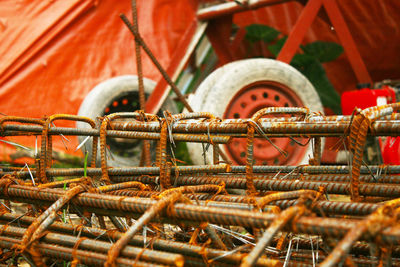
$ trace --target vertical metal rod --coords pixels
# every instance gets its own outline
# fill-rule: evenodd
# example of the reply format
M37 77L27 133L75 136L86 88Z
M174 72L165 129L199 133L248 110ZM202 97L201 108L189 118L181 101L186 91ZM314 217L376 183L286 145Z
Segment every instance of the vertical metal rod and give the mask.
M146 98L145 95L143 79L143 73L141 53L141 46L139 42L135 37L135 45L136 61L138 77L139 93L139 97L140 109L143 110L145 109ZM150 143L147 139L142 141L143 145L141 157L144 159L140 162L144 162L144 166L151 166L150 151ZM131 0L132 11L133 25L135 31L139 33L138 17L137 12L136 0Z

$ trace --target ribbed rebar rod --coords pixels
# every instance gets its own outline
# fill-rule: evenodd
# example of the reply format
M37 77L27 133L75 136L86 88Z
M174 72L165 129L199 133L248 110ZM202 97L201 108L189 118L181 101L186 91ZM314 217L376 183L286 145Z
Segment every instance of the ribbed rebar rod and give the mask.
M179 174L204 173L217 173L226 172L229 166L225 164L220 164L218 165L201 165L172 167L171 169L173 174L178 169ZM160 171L160 167L134 167L120 168L114 167L116 168L109 168L108 171L109 176L145 175L159 175ZM80 177L84 175L84 168L70 168L60 169L53 168L47 170L47 177L62 176L80 176ZM15 173L15 170L11 168L9 172L19 178L30 178L31 173L35 178L38 174L34 171L22 171ZM101 168L87 168L87 176L101 176ZM0 172L1 176L7 174L7 168L3 168L3 173Z
M106 242L87 238L82 240L78 237L54 232L47 232L40 240L41 243L45 243L64 246L72 248L79 240L79 248L104 254L108 252L112 245L110 242ZM140 260L144 261L148 261L160 264L177 265L183 262L183 258L181 255L146 249L139 247L128 246L123 250L121 252L121 256L134 259L140 254ZM0 224L0 229L2 229L2 235L4 235L21 238L26 230L25 228L2 224Z
M317 251L313 250L309 251L294 251L291 256L291 259L299 261L310 262L308 266L313 266L313 256L314 258L314 262L317 264L321 263L325 258L326 260L326 256L321 253L319 253L318 260L317 262L315 255ZM380 266L379 263L379 259L375 258L353 257L352 260L356 266L363 266L367 267L374 266ZM382 266L399 267L400 263L398 259L391 259L393 260L391 264L389 265L380 265ZM314 256L313 254L314 251Z
M102 254L93 252L70 248L65 247L57 245L45 244L38 243L37 247L38 251L44 256L50 257L54 259L60 259L65 260L72 261L76 260L81 263L90 266L103 266L106 260L106 256ZM160 266L162 265L153 264L120 257L116 261L119 266L140 266L147 267L156 266ZM19 239L7 237L0 236L0 247L10 249L15 245L19 243Z
M195 190L198 192L210 192L208 193L193 193L192 189L184 190L185 186L179 187L179 189L184 189L183 193L191 200L198 201L199 205L209 206L211 207L230 208L248 210L252 210L254 209L253 205L249 205L254 199L257 200L257 197L251 198L245 196L225 195L216 195L215 190L211 188L213 186L207 185L201 186L189 186L186 188L195 187L201 188L206 186L205 190ZM153 198L160 194L157 192L149 192L125 190L120 190L118 191L112 192L109 194L120 196L138 197L147 198ZM262 209L265 212L279 213L280 208L275 206L270 205L266 206ZM175 187L170 190L176 189Z
M351 122L338 122L326 120L307 122L272 122L265 119L259 119L259 127L269 136L302 136L306 135L313 136L343 136ZM204 133L234 135L246 134L247 128L246 119L239 119L235 120L229 119L221 122L196 120L182 121L175 122L172 128L173 134L186 133ZM158 122L141 122L136 120L131 122L115 122L111 123L112 130L107 130L107 136L146 139L159 139L160 126ZM397 136L400 131L400 120L379 120L372 123L369 135L382 136ZM99 129L91 129L60 127L53 127L49 129L49 134L54 135L60 134L67 135L95 136L99 136ZM11 135L16 135L15 131L20 131L28 133L40 134L42 130L41 126L21 125L16 125L11 124L4 125L0 135L4 136Z
M284 173L293 172L315 174L348 174L350 168L345 165L333 165L311 166L308 165L304 166L253 166L253 172L258 173L276 173L280 172ZM368 174L372 173L374 174L380 171L385 171L389 174L400 174L400 165L389 165L389 166L371 165L367 166L369 167L363 166L360 168L361 174ZM232 166L230 171L234 173L236 172L245 173L245 166Z
M288 134L296 136L307 134L321 135L330 134L336 136L342 136L350 125L350 121L340 122L327 120L323 119L314 121L286 122L276 122L266 119L259 119L259 127L267 134ZM205 121L191 120L178 122L174 124L172 130L176 133L204 133L208 131L211 133L232 133L245 134L247 131L247 125L248 119L226 119L228 120L223 120L219 123ZM376 135L389 135L398 134L400 129L400 121L396 120L377 120L371 127L369 134ZM139 124L128 122L114 122L112 125L114 130L128 130L139 131L160 132L160 127L154 121L146 124Z
M288 191L304 189L317 190L321 187L324 187L327 193L332 194L349 194L349 183L331 182L307 181L290 180L262 179L254 179L254 183L257 190L280 191ZM175 179L175 184L179 186L186 185L198 185L211 184L218 185L224 182L227 188L246 189L246 179L218 178L195 176L181 176ZM366 196L389 197L393 198L400 197L400 187L389 184L375 184L368 183L360 185L360 191L361 195ZM158 179L145 176L141 176L137 177L127 177L127 181L138 181L144 183L149 183L147 182L158 184ZM208 165L210 168L205 169L207 173L220 170L216 165ZM64 176L63 172L57 172L58 176ZM185 172L180 169L180 173L185 173ZM110 172L116 170L110 168ZM87 174L91 175L89 169ZM76 175L80 175L79 171ZM186 169L187 172L190 169ZM124 182L120 180L119 182Z
M349 175L332 174L316 175L304 175L295 173L291 175L282 174L280 175L261 175L254 178L263 179L270 179L275 178L273 179L298 180L316 181L333 182L350 182L350 178ZM363 175L359 177L360 182L367 183L380 183L385 184L383 183L394 184L400 184L400 176L394 175L378 174L374 173L369 175Z
M227 251L209 248L203 248L200 246L193 245L176 241L172 241L160 239L155 239L153 243L153 249L174 253L178 253L187 256L202 258L202 254L198 253L202 250L205 256L209 259L215 259L214 262L223 262L238 265L243 257L242 253L238 252L234 254L227 254ZM117 231L107 231L97 228L88 227L86 226L82 227L74 226L70 224L66 224L59 222L55 222L48 228L52 230L76 235L76 233L81 231L82 236L86 236L92 238L94 238L108 242L110 238L114 240L118 239L124 234ZM33 222L35 218L34 217L24 216L20 214L13 214L8 213L0 215L0 220L8 222L14 221L12 222L17 225L22 224L29 224ZM143 246L145 237L136 235L130 240L129 244L136 246ZM255 266L268 266L266 259L260 256Z
M313 205L313 211L319 213L321 212L326 215L330 214L362 216L370 214L382 205L377 203L358 203L342 201L328 201L320 200ZM258 197L249 197L241 195L215 195L198 193L194 194L186 194L186 196L193 200L199 200L201 205L205 205L213 207L230 208L250 210L254 209L254 207L251 203L258 200ZM297 204L298 200L281 200L277 201L272 201L269 206L264 207L263 212L277 212L279 208L283 210L288 208ZM158 194L154 192L132 191L116 191L112 194L123 196L140 197L151 197ZM208 201L205 203L201 201Z
M284 174L277 175L275 174L266 175L260 174L254 174L254 178L262 180L265 179L288 180L316 181L327 182L350 182L350 175L336 174L311 175L298 173L295 173L290 175ZM360 176L360 182L367 183L390 184L400 184L400 175L391 175L381 174L379 175L364 175ZM60 181L44 184L39 185L39 187L62 187L65 183L70 184L68 183L76 182L84 180L84 178L77 178L69 180ZM236 179L241 179L246 177L240 174L220 174L221 175L208 175L209 178L225 178L229 175L229 178ZM120 177L114 177L112 180L116 182L125 182L126 180L135 179L132 177ZM146 183L152 183L149 179L143 181ZM7 168L2 170L10 171L12 170ZM27 185L31 185L31 182L27 181Z
M327 214L332 214L349 215L360 216L369 215L381 206L381 204L367 203L342 202L339 201L318 201L313 208L313 212L322 212L326 215ZM269 203L272 205L277 205L280 209L285 209L298 203L298 200L280 200Z
M139 99L140 109L144 111L145 107L146 98L144 89L143 76L142 60L141 53L141 47L139 42L135 40L135 46L136 62L138 78L139 95ZM147 139L143 141L142 158L144 166L150 166L151 162L150 153L150 144ZM138 18L137 11L136 0L131 0L133 26L136 32L139 32Z
M323 175L326 174L349 174L349 166L253 166L253 172L256 173L291 173L290 172L302 174L303 173ZM198 173L202 174L219 173L241 173L245 173L245 166L230 166L223 164L217 165L207 165L185 166L180 166L178 167L172 166L171 170L171 174L175 174L177 170L180 175ZM133 167L119 168L115 167L108 170L109 176L127 176L150 175L159 175L160 170L159 167ZM371 165L367 167L362 166L360 170L361 174L368 174L380 172L385 172L388 174L400 174L400 165L383 166L375 165ZM84 168L51 168L46 171L47 177L64 176L84 176ZM14 168L3 167L1 170L0 175L11 174L19 178L23 178L30 179L30 172L28 171L21 171L16 173ZM101 168L87 168L87 176L97 176L101 175ZM31 171L31 172L36 178L37 175L35 171ZM126 179L122 180L114 180L116 181L130 181Z
M116 241L110 248L107 252L108 254L107 261L105 265L106 267L110 267L115 266L116 260L121 253L121 252L126 246L135 234L145 225L149 222L163 210L167 208L170 205L172 205L183 195L179 192L174 192L169 195L161 199L144 212L142 216L125 232L123 236ZM182 261L178 264L181 266L184 266Z
M347 254L350 250L354 242L358 241L360 237L366 234L370 236L370 238L374 238L382 232L382 230L392 225L398 224L397 218L398 214L398 210L397 209L400 203L400 199L396 199L387 202L374 212L361 221L357 223L357 225L350 230L346 234L335 247L326 259L322 262L321 266L326 267L331 267L336 266L340 263L342 259L345 259Z
M212 135L210 137L204 134L192 134L176 133L172 133L172 136L175 141L198 142L209 142L211 138L214 143L222 144L226 143L230 140L230 136ZM156 132L142 132L134 131L112 130L106 130L107 137L115 137L131 139L160 140L160 133ZM51 127L48 134L55 135L61 134L66 135L93 136L100 136L99 129L79 128ZM30 133L41 133L41 127L36 126L20 125L4 125L5 130L4 132L0 132L0 136L12 136L17 134L13 131L19 131L26 132L27 136Z
M309 250L319 248L324 248L326 245L323 239L319 238L298 238L298 237L293 240L295 246L300 250L304 249L305 250ZM352 247L350 253L351 254L357 255L370 256L371 252L371 247L369 243L363 242L355 242ZM400 257L400 247L395 245L392 249L392 255L395 259ZM279 238L277 237L272 241L271 245L275 245L279 242Z
M57 211L75 196L85 190L83 186L77 186L72 188L66 192L62 195L32 223L24 233L23 238L22 236L21 242L18 246L18 250L22 253L30 244L28 243L32 240L36 240L41 233L54 221L57 215ZM36 263L36 260L40 261L41 259L37 259L36 255L31 255Z
M174 214L159 214L163 217L170 217L178 219L198 222L201 221L206 221L210 223L226 225L237 225L246 227L265 228L277 217L274 214L236 209L227 209L187 204L178 203L173 205L174 209ZM126 197L120 197L102 194L83 193L71 200L71 204L83 207L91 207L103 209L106 213L112 210L122 210L142 214L154 204L156 200ZM315 217L301 217L295 224L292 229L286 230L302 233L333 236L337 238L344 235L350 229L356 226L357 221L346 219L321 218ZM64 191L57 189L40 189L15 185L11 185L7 190L8 198L17 197L22 197L26 199L37 199L51 201L57 200ZM399 244L400 240L400 227L391 227L384 230L381 237L383 242L394 244ZM0 196L4 197L4 192L0 192Z
M347 183L343 183L335 182L337 183L326 182L302 181L266 179L262 180L258 179L254 179L254 184L257 190L280 191L290 191L304 189L317 190L322 187L330 194L342 194L349 195L350 185ZM196 176L188 176L182 177L183 176L177 178L175 183L180 186L183 185L217 184L224 182L227 188L246 189L246 179L216 178L212 178ZM360 184L360 194L366 196L376 196L387 197L389 196L393 198L400 197L400 187L387 184Z
M295 171L289 174L285 173L275 174L268 174L254 173L254 179L258 179L262 180L264 179L287 180L311 181L332 182L350 182L350 178L349 175L341 174L323 174L323 175L303 173ZM380 174L374 173L367 175L360 175L360 182L366 183L391 184L400 184L400 175L395 175L385 174L384 169ZM240 179L245 178L245 175L236 173L230 174L225 174L221 173L223 174L210 175L207 177L218 178L225 178Z

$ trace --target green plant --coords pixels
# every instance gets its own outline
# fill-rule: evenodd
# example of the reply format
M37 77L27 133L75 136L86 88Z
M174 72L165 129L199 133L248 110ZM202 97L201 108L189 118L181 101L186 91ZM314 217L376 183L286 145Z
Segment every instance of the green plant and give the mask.
M315 41L315 42L300 46L302 53L297 53L293 58L290 64L297 69L308 78L315 88L319 95L323 105L331 109L337 114L341 114L340 97L327 76L324 68L322 64L337 59L343 52L342 46L336 43L332 42ZM283 35L277 30L266 25L257 24L253 24L246 27L246 34L245 38L253 47L255 43L260 42L267 45L267 48L270 53L269 55L259 55L262 56L268 56L276 58L286 41L287 37Z
M187 143L181 142L176 142L175 155L176 158L180 160L178 162L177 160L177 165L193 165L193 161L192 163L186 144Z
M62 219L63 223L66 223L67 222L66 215L66 209L63 209ZM67 184L68 183L64 182L63 189L64 190L66 191L67 189Z
M88 154L89 154L87 150L85 153L84 162L84 177L87 177L87 168Z

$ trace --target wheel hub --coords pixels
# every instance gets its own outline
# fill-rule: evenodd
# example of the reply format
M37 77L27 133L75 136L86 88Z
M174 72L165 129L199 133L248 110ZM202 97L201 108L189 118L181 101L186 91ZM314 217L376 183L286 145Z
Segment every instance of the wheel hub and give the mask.
M233 118L237 119L242 118L251 118L255 112L266 107L299 107L304 106L301 100L291 89L284 85L273 81L261 81L251 84L241 89L233 96L226 109L224 115L224 119ZM307 148L303 146L299 146L294 140L287 138L270 138L271 142L288 153L287 157L281 154L273 145L263 138L256 138L254 141L254 157L256 165L295 165L300 163L306 152ZM246 139L240 138L233 138L230 143L226 145L227 153L231 160L238 164L244 165L246 162ZM303 139L298 137L297 141L304 143Z
M136 139L125 139L121 138L107 137L107 142L113 154L124 157L133 157L139 154L140 156L141 145L141 141ZM111 100L109 105L104 109L104 115L107 115L118 112L132 112L141 109L137 98L139 97L137 92L133 92L125 95L121 95Z

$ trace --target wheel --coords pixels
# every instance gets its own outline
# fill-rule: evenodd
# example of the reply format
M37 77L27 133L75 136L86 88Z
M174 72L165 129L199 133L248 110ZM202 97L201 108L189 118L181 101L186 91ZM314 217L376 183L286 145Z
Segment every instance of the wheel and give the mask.
M206 111L202 109L207 99L207 95L211 92L210 91L218 80L219 77L223 74L225 69L224 67L220 67L212 72L207 77L199 86L199 87L194 95L193 94L189 95L188 101L190 105L194 111ZM183 112L187 112L186 108ZM208 83L204 86L202 85L206 83Z
M316 91L307 78L294 68L287 64L272 59L247 59L230 63L214 71L202 82L194 95L189 99L191 105L195 105L195 111L207 111L225 119L232 118L249 118L257 111L268 106L307 107L312 111L322 111L323 107ZM311 146L298 146L295 141L288 138L270 138L276 145L289 153L287 158L280 154L268 141L258 138L254 142L254 151L255 165L297 165L306 163L312 152ZM236 164L244 165L246 160L246 139L235 138L228 144L223 146L223 150L232 162ZM190 143L188 148L192 161L196 164L204 164L201 145ZM207 161L211 163L212 157L210 151L207 155Z
M78 111L78 115L88 117L95 120L98 117L117 112L132 112L140 109L138 87L138 77L134 75L126 75L109 79L99 84L91 90L82 103ZM116 138L107 138L107 144L110 148L111 155L107 160L107 164L114 167L133 166L137 166L140 161L142 146L141 140ZM174 102L170 99L167 99L162 106L162 110L167 110L174 114L178 112ZM156 83L148 79L143 78L145 91L147 96L151 93L154 88ZM82 148L83 151L91 151L92 146L91 137ZM88 124L78 122L76 127L83 128L89 128ZM80 143L87 137L79 136L78 138ZM100 153L98 153L98 161L100 158Z

